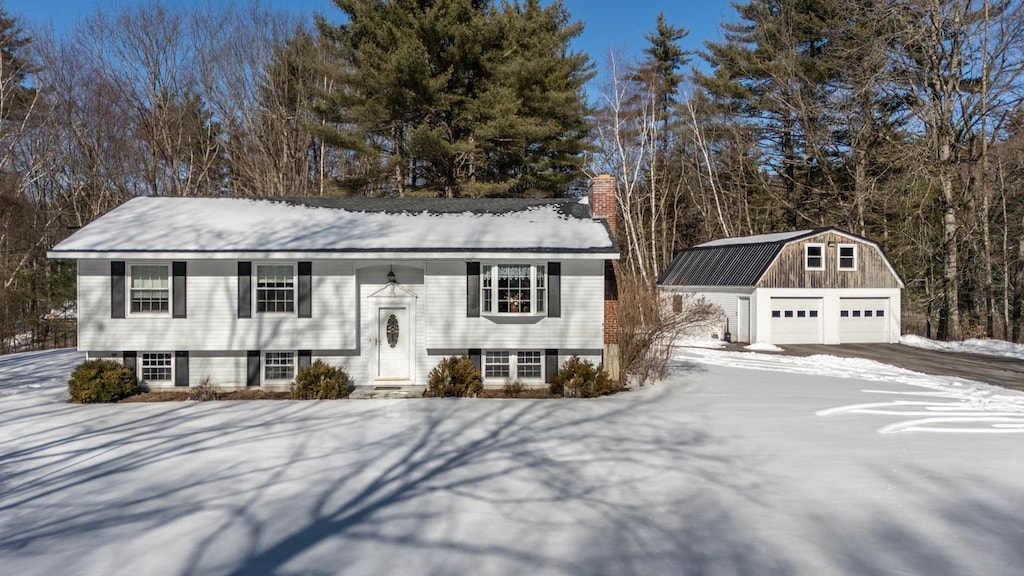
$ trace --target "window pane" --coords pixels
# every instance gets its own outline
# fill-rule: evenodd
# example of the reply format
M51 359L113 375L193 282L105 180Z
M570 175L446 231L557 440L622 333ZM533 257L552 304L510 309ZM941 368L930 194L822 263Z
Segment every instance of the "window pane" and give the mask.
M517 353L517 374L518 378L541 378L541 352L537 351L522 351Z
M267 266L257 266L257 278L256 303L258 312L294 312L294 273L291 265L269 265Z
M166 265L132 265L131 270L131 283L130 296L132 312L169 312L169 271Z
M265 354L264 365L265 372L264 377L267 380L281 380L292 379L294 375L294 354L290 352L269 352Z
M531 267L527 265L499 265L497 269L497 313L531 313Z
M842 269L855 269L855 246L839 246L839 267Z
M141 360L141 379L147 382L170 381L172 378L171 365L171 353L143 353Z
M483 312L489 312L494 310L494 289L493 266L483 266L480 275L480 280L483 291L483 295L481 299L483 300Z
M545 312L546 296L546 266L542 265L536 266L536 275L535 279L536 285L536 312Z
M822 248L821 246L806 246L806 268L819 268L823 267Z
M510 376L509 355L509 351L485 351L485 378L506 378Z

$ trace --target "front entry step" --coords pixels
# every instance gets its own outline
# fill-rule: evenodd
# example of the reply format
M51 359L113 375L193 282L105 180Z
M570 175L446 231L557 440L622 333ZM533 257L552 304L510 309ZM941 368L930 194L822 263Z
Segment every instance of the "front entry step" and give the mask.
M405 385L381 385L357 386L350 394L349 399L371 399L392 398L396 399L405 398L421 398L426 390L426 386Z

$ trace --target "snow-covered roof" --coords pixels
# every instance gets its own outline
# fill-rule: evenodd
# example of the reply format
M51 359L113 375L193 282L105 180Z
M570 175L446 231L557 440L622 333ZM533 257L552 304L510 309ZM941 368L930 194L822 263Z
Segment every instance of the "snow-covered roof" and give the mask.
M301 253L305 252L379 254L406 253L520 252L600 254L604 257L617 257L618 251L603 220L592 218L589 207L573 199L421 199L321 198L264 200L231 198L140 197L130 200L73 234L50 251L52 257L76 258L107 257L112 253L267 253Z
M748 236L734 237L714 240L695 246L698 247L709 247L767 243L784 242L815 233L820 230L799 230L801 231L779 232Z

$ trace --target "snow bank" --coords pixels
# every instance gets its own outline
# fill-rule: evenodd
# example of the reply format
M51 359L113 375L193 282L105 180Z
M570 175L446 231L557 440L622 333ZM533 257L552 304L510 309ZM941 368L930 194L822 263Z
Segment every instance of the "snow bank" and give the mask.
M785 350L773 344L762 342L758 342L744 346L744 349L752 351L769 352L781 352Z
M970 339L960 342L948 342L932 340L916 335L903 335L900 340L901 344L919 348L1005 357L1024 359L1024 344L1018 344L996 339Z

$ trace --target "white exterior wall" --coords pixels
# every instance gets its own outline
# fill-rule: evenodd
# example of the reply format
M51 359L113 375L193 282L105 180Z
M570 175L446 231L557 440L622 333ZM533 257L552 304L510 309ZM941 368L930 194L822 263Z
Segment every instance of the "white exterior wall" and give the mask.
M79 348L93 356L120 357L120 351L153 352L189 351L189 385L196 386L208 377L214 386L245 388L247 369L246 350L277 351L312 350L312 357L345 369L354 385L372 385L376 374L377 306L399 303L409 306L413 331L411 381L424 385L429 371L445 356L465 354L469 349L541 350L559 348L559 366L574 353L599 364L603 347L604 260L561 260L561 318L511 316L468 318L466 266L465 261L366 261L312 260L312 318L299 318L294 314L252 314L253 318L237 319L237 260L202 260L187 262L187 317L126 315L124 319L111 319L110 260L79 260ZM383 294L388 271L394 271L400 288L398 301ZM514 262L545 263L549 260L522 259ZM402 327L406 336L410 327Z
M756 319L758 342L771 342L771 298L776 297L807 298L822 298L823 302L822 308L824 337L824 344L839 344L839 306L841 298L888 298L890 302L888 335L889 343L898 343L901 335L901 290L897 288L853 289L761 288L756 291L752 303L752 317ZM753 311L755 299L757 303L757 312Z
M718 307L722 313L721 321L714 324L711 332L699 336L723 340L727 325L734 341L739 333L738 314L739 298L744 297L750 298L751 305L750 338L751 342L756 341L756 332L754 319L756 318L756 299L750 295L754 292L752 287L709 287L689 286L684 287L668 286L661 289L668 294L690 294L701 297Z
M561 262L561 318L551 318L544 316L495 316L467 317L467 283L465 261L436 261L427 263L426 299L430 304L426 311L427 349L541 349L546 348L599 350L603 348L603 327L604 267L603 260L573 260ZM543 264L545 260L520 260L514 262Z
M79 264L78 293L78 341L80 350L193 351L319 349L343 350L356 348L356 310L354 306L356 287L352 264L348 261L312 261L312 318L298 318L296 314L259 314L254 311L251 318L237 319L237 261L205 260L189 261L187 276L187 318L172 319L169 314L162 316L128 314L122 319L111 319L110 262L106 260L81 260Z

